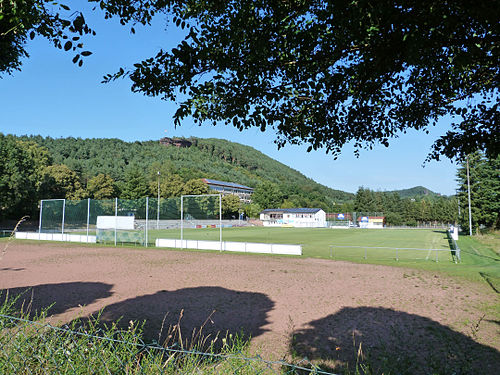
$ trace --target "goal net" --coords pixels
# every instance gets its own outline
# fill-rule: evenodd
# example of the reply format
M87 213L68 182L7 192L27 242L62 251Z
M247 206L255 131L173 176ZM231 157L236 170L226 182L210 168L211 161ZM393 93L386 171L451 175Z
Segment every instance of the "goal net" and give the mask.
M207 194L205 195L183 195L181 198L181 221L180 236L181 240L195 240L222 241L222 218L221 214L222 210L222 196L218 194Z

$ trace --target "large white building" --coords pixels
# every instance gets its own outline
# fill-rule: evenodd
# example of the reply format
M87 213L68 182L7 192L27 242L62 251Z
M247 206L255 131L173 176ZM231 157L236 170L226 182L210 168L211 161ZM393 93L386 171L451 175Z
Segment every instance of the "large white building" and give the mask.
M287 209L266 209L260 213L260 219L263 223L264 226L293 227L326 227L326 214L321 208L291 208Z
M210 179L205 178L201 180L212 190L223 195L227 195L230 194L238 196L243 203L251 203L251 196L253 193L253 188L243 185L231 182L221 181Z

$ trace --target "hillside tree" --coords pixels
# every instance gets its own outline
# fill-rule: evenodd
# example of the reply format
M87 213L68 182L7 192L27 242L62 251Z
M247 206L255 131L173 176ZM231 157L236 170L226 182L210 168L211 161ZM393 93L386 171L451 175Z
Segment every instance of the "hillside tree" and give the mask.
M48 192L50 198L57 199L72 199L76 200L80 199L87 198L87 194L81 184L78 174L67 166L63 164L57 164L55 165L51 165L45 168L46 178L44 182L47 186L43 189Z
M277 185L270 182L263 182L256 187L253 193L252 198L253 202L257 203L262 209L275 208L279 208L283 201L283 195L281 191Z
M41 182L44 178L44 172L50 161L50 157L47 150L31 142L24 142L19 140L12 136L5 136L0 132L0 219L10 218L17 219L25 215L32 215L42 194L42 189Z
M207 185L200 179L191 179L184 184L182 188L182 194L187 195L196 195L207 194L209 193L209 189Z
M160 193L161 197L165 198L174 197L180 197L183 193L183 189L184 181L179 175L175 174L170 174L166 175L160 175ZM150 184L150 190L154 197L157 195L157 182L152 181Z
M472 229L477 232L481 228L491 228L496 229L500 228L500 180L499 176L500 166L500 157L494 158L487 158L483 153L476 153L469 156L469 170L471 203ZM468 195L467 188L467 180L466 163L463 163L457 173L457 178L459 183L458 196L461 210L460 223L463 230L468 231L469 227Z
M124 199L137 199L145 197L149 195L149 189L148 185L147 180L143 172L138 166L134 165L129 168L126 172L124 181L121 187L120 197Z
M108 199L116 197L116 189L114 180L108 175L106 175L101 173L88 180L87 185L87 192L90 198L101 200L102 199Z
M238 196L233 194L229 194L222 197L221 208L223 217L228 218L238 218L239 214L239 210L241 209L242 205Z

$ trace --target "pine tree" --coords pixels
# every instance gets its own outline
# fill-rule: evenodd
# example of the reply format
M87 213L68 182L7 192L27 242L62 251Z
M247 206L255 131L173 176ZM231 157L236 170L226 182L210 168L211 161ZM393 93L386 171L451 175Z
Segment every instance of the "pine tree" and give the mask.
M500 157L493 159L487 159L482 153L476 153L469 156L470 197L471 203L472 228L476 233L479 229L488 228L496 229L500 227L500 180L499 176L500 166ZM459 184L458 197L460 204L461 214L459 218L462 229L469 231L469 219L468 200L467 181L466 162L463 162L457 173L457 179Z

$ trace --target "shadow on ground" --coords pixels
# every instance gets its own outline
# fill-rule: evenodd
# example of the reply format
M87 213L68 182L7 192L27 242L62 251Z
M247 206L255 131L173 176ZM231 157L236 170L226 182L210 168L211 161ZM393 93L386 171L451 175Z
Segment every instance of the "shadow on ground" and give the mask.
M0 290L0 303L4 302L7 295L9 299L18 297L15 307L18 311L22 308L25 312L29 308L29 316L33 318L33 315L50 306L48 311L48 315L54 315L63 313L72 308L90 304L99 299L108 297L112 295L110 291L113 285L97 282L70 282L68 283L45 284L27 287L22 287Z
M168 336L169 328L180 322L182 338L190 340L193 330L197 331L203 326L203 336L212 339L218 333L223 336L227 334L238 334L242 333L244 338L260 336L266 330L262 327L267 324L267 313L274 307L274 303L265 294L259 293L243 292L217 287L197 287L168 291L160 291L156 293L133 298L114 304L105 307L100 317L101 323L109 323L119 320L119 326L123 328L127 327L130 321L145 321L144 330L144 338L146 342L156 341L163 344Z
M336 372L355 368L360 344L364 363L370 365L372 374L392 373L403 374L494 374L500 367L500 352L490 347L477 343L473 338L457 332L430 319L416 315L384 308L368 307L351 308L347 306L337 313L309 323L309 327L294 331L290 346L293 355L308 358L322 363L324 368Z

